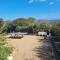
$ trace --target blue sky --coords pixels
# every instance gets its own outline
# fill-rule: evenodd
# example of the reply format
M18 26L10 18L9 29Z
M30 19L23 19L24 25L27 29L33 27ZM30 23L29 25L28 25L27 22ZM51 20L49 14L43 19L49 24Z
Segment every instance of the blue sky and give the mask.
M0 0L0 18L3 18L8 20L18 18L23 18L34 17L40 19L46 19L55 18L60 19L60 0Z

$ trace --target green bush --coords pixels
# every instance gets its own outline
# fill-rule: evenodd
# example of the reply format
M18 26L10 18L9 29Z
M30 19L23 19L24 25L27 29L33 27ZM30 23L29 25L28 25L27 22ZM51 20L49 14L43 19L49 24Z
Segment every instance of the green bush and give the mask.
M60 30L56 28L57 29L53 29L53 31L55 34L55 40L59 42L60 42Z

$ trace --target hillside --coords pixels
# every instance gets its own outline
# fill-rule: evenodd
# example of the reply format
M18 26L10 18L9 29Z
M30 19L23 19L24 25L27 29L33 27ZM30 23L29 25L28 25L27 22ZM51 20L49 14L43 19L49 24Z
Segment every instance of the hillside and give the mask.
M16 24L30 24L34 22L36 20L33 18L18 18L12 21L12 22Z

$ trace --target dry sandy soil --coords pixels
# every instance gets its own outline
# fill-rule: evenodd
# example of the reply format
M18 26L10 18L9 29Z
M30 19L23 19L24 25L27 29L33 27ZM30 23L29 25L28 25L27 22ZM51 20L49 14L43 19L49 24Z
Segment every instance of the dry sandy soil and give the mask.
M42 37L31 35L27 35L22 38L20 39L13 39L9 38L9 40L7 37L7 41L9 46L13 46L15 48L12 54L12 55L14 59L12 60L55 60L54 57L54 55L53 50L51 45L48 41L39 39Z

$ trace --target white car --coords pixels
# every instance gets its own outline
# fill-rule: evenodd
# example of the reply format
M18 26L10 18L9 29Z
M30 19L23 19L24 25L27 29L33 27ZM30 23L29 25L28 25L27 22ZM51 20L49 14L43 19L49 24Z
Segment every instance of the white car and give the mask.
M38 35L41 36L47 36L47 32L38 32Z
M17 32L18 33L11 33L11 37L14 38L19 38L23 37L23 35Z

